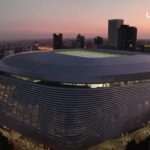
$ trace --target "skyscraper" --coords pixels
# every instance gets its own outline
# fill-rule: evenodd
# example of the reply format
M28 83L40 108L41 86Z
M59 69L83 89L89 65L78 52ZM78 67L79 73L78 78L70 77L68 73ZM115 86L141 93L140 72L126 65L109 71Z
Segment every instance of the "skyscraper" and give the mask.
M119 29L122 24L123 26L123 22L125 22L121 19L112 19L114 20L109 20L108 23L108 39L109 45L115 47L116 48L118 44L118 29Z
M53 49L62 49L63 47L63 34L62 33L56 34L57 33L53 34Z
M76 47L79 48L84 49L85 43L85 37L80 34L78 34L76 40Z
M132 50L132 51L136 50L137 33L137 28L135 27L131 27L128 25L121 25L121 26L118 31L118 49L123 50Z

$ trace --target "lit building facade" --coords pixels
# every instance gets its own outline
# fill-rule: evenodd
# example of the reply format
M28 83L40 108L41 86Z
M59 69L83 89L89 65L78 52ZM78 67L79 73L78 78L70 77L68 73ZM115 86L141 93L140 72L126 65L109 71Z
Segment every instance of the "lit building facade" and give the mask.
M7 57L0 61L0 124L4 125L46 145L48 145L61 150L81 150L117 136L124 132L127 132L140 127L145 122L149 121L150 117L150 56L142 55L133 55L133 53L128 53L122 52L122 54L110 51L108 55L103 52L104 57L100 56L95 58L74 56L64 53L59 53L59 51L55 51L51 52L30 52Z

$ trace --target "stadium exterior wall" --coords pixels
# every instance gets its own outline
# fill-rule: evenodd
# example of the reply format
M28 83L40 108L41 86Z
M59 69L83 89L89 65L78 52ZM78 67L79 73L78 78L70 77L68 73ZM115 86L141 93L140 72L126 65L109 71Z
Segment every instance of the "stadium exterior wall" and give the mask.
M40 141L47 145L52 145L62 150L78 150L85 149L91 146L117 136L124 132L130 131L139 127L145 122L149 120L150 112L150 83L139 83L134 85L119 87L93 89L87 88L70 88L49 86L26 82L2 75L0 75L0 123L22 133L35 140Z

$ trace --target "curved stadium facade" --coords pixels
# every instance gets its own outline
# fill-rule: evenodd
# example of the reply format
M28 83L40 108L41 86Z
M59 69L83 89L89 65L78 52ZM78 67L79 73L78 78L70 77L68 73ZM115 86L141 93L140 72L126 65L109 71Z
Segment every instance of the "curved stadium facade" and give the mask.
M149 121L150 117L150 56L142 55L133 55L128 53L108 52L110 53L98 52L92 52L82 51L83 57L79 56L77 51L73 51L61 50L63 51L47 52L37 52L23 53L4 58L0 62L0 124L4 125L46 145L62 150L82 150L96 144L120 135L121 133L133 130L141 126L142 123Z

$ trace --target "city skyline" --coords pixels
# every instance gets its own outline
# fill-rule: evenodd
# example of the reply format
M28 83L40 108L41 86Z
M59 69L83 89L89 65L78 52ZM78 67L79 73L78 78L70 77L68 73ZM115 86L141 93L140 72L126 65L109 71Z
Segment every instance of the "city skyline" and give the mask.
M150 9L148 7L150 4L150 0L143 0L145 1L138 0L126 1L114 0L110 2L110 0L100 0L102 1L94 0L83 0L79 2L72 0L64 0L60 1L56 0L43 0L45 1L37 0L19 0L21 1L15 0L11 1L5 0L1 0L0 5L0 16L1 20L0 25L0 40L26 39L39 38L49 38L52 33L59 32L63 33L67 37L74 37L74 35L79 33L83 34L88 37L99 35L107 39L108 33L108 19L124 19L124 24L128 24L131 26L136 26L138 29L138 39L150 39L150 28L149 30L150 22L150 18L148 17L150 13Z

